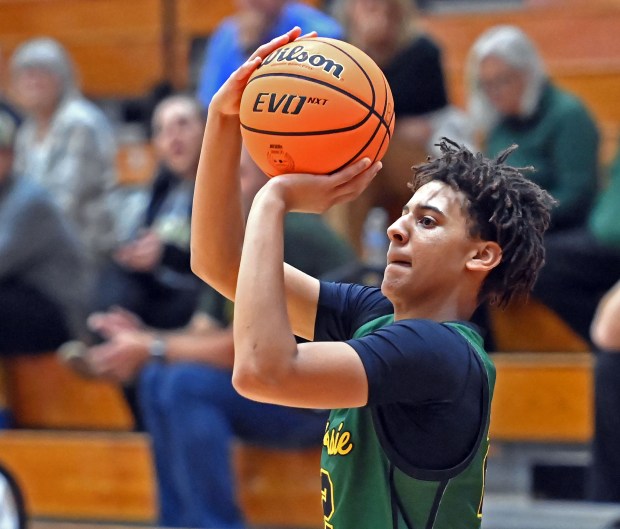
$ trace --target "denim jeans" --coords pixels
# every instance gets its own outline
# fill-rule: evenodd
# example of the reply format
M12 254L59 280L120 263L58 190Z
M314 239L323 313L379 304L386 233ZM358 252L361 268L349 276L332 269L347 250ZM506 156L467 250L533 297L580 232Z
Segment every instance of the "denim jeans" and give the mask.
M142 371L139 381L139 403L146 427L151 436L157 475L161 526L230 529L244 528L243 516L237 502L232 463L232 447L234 439L239 438L247 442L273 447L291 448L320 445L328 413L296 409L255 402L240 396L232 387L230 371L196 363L165 364L151 361Z

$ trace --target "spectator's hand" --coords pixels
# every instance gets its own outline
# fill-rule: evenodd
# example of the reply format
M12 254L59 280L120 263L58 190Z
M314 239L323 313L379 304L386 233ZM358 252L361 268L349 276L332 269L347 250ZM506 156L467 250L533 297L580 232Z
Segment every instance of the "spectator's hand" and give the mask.
M236 70L220 88L213 98L209 106L209 112L215 111L225 115L238 115L242 93L252 72L258 67L264 58L280 47L299 38L301 34L301 30L298 26L288 32L280 36L261 46L249 57L247 61ZM316 36L314 32L304 36Z
M284 202L287 211L322 214L334 205L354 200L365 190L381 168L381 162L370 163L370 159L366 158L330 175L291 174L278 176L272 179L258 192L257 197L267 193L277 193Z
M118 263L123 266L139 272L149 272L155 269L159 264L161 260L163 252L163 243L157 233L152 230L145 230L137 239L118 248L115 254L115 258Z
M117 334L111 341L98 345L89 348L87 358L89 366L94 376L121 383L125 383L134 380L140 370L150 357L149 348L153 338L149 333L138 331L130 331Z
M110 340L120 333L124 332L140 330L144 328L144 324L137 315L121 307L116 306L106 312L100 312L91 314L88 318L88 326L92 331L97 333L106 339Z

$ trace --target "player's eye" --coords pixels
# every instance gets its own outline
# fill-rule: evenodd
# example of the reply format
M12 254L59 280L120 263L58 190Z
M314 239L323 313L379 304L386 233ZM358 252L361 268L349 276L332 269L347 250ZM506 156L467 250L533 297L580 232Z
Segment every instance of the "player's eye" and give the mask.
M427 228L431 228L436 226L437 224L436 220L433 217L426 215L420 218L418 222L424 227Z

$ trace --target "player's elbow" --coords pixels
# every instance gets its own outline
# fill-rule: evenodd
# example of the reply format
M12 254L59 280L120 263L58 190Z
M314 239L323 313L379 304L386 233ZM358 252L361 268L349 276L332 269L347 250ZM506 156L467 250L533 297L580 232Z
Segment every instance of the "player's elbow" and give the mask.
M226 274L214 267L209 265L209 259L203 252L192 247L190 255L190 266L192 271L196 276L209 285L221 294L229 299L234 299L235 289L231 284L230 273Z
M235 364L233 369L232 382L233 386L238 393L243 396L250 399L263 402L276 402L278 390L282 387L288 372L285 362L278 362L276 363L264 360L250 359L243 361L239 361L240 355L236 354Z
M235 367L233 371L232 382L234 389L241 395L249 399L261 402L269 402L267 395L270 393L269 388L274 384L268 378L256 370L245 368L239 368Z
M260 395L259 386L260 388L259 379L247 369L238 369L235 367L232 377L232 384L235 390L242 396L252 400L260 400L259 395Z

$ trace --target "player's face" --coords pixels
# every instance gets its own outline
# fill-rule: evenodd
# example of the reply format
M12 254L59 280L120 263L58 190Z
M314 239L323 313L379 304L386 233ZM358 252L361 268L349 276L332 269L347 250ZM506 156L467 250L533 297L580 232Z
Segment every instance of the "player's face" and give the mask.
M526 85L526 78L525 73L507 64L502 60L493 56L489 56L482 60L479 67L479 85L491 103L499 113L508 116L518 116L520 113L522 100Z
M466 262L475 254L476 242L470 235L464 195L442 182L433 181L419 188L403 209L403 215L387 229L390 243L382 288L384 294L397 306L417 305L422 300L435 299L439 301L449 299L466 272Z
M203 131L203 123L201 118L197 113L196 108L188 102L180 100L169 102L159 109L154 124L154 144L158 157L162 161L174 172L181 177L194 178L196 171L201 147Z

